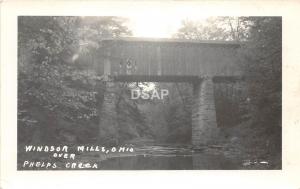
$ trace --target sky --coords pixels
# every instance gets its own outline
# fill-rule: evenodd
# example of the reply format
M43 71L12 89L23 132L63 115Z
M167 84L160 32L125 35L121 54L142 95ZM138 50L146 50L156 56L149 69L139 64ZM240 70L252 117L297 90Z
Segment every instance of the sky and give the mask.
M148 15L144 14L139 16L136 16L128 17L130 21L129 20L128 27L132 30L134 38L135 37L139 37L160 38L171 38L177 31L181 26L182 21L188 19L188 20L197 21L203 21L208 17L188 17L180 15L161 14L163 13L160 14L156 14Z

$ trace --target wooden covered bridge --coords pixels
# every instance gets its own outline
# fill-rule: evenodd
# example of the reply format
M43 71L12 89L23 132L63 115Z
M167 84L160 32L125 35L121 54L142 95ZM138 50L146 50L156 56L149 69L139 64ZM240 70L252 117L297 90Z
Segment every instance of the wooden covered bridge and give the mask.
M188 82L193 84L194 101L192 111L192 144L196 146L208 143L218 134L218 128L216 118L216 114L214 92L213 84L217 82L233 82L242 78L242 74L237 56L237 51L240 46L238 42L218 41L198 41L194 40L162 39L132 38L120 38L116 39L107 39L102 41L101 52L104 59L104 64L99 64L98 70L104 70L104 74L107 85L112 82ZM105 96L102 108L104 113L107 107L106 101L110 100ZM109 124L107 120L100 123L100 127L104 124Z

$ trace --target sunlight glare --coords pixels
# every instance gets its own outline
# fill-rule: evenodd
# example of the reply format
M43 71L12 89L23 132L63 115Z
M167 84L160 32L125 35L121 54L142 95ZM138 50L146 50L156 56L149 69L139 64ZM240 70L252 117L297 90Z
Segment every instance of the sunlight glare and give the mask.
M190 20L204 21L207 17L188 17L181 15L171 14L165 15L167 14L144 14L142 15L129 17L130 21L129 22L129 27L133 32L133 37L137 37L158 38L172 38L172 37L177 31L180 28L182 21L187 19Z

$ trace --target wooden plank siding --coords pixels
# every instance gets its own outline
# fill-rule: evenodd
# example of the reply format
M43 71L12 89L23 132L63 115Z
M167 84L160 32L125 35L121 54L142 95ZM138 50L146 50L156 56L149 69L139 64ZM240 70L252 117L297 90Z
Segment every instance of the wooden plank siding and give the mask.
M110 51L105 53L105 74L116 76L117 75L129 75L120 69L120 64L125 65L128 60L132 64L136 64L136 70L130 74L138 76L209 76L238 76L242 75L240 70L239 63L236 52L240 45L239 43L224 41L206 41L184 40L162 39L125 38L120 38L116 39L107 39L102 41L102 51ZM110 66L106 64L111 64Z

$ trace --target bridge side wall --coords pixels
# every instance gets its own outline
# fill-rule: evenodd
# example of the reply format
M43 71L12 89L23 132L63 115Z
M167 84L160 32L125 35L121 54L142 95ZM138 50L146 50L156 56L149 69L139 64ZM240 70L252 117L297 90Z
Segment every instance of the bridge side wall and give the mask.
M237 55L237 47L230 45L200 44L187 44L175 43L153 42L121 42L115 41L108 45L102 51L109 51L109 57L111 64L109 72L113 75L125 75L129 74L136 75L150 75L154 76L159 75L188 76L201 76L205 75L214 76L234 76L241 75L241 72ZM126 64L129 60L133 65L126 71Z
M207 144L213 142L219 131L218 130L216 118L216 113L214 95L214 89L213 82L211 78L206 78L198 83L194 83L194 101L192 109L192 143L195 147Z

